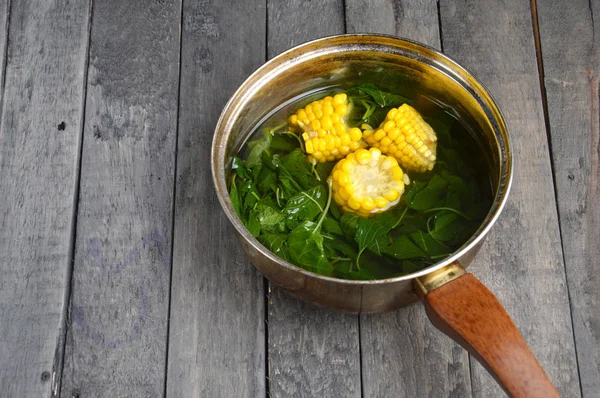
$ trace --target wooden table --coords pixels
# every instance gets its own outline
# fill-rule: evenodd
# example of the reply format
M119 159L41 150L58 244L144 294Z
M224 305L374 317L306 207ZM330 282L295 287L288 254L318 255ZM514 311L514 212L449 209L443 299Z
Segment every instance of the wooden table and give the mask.
M410 38L439 48L474 72L487 86L504 112L514 143L516 170L511 198L471 270L500 298L563 397L600 397L600 167L599 64L598 37L599 0L412 1L360 0L284 1L184 0L0 0L1 129L0 143L0 397L267 397L502 397L497 384L471 356L429 324L420 305L381 315L344 315L310 307L269 286L243 254L214 194L208 155L216 120L227 99L246 77L269 58L294 45L318 37L346 32L379 32Z

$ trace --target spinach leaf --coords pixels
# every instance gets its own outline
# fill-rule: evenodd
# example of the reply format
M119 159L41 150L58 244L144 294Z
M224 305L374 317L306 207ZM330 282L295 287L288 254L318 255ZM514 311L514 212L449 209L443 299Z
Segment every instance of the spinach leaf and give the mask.
M438 259L446 256L452 253L453 250L432 238L429 234L422 231L418 231L409 235L411 241L415 243L421 250L425 252L430 259Z
M281 258L287 261L289 258L288 254L287 241L288 235L284 234L263 234L258 237L258 239L267 249Z
M239 177L244 178L242 179L248 178L247 172L243 161L238 157L234 157L232 160L232 168L236 173Z
M259 221L260 225L260 230L264 233L270 233L274 234L283 233L285 230L285 217L282 213L270 206L259 203L251 212L250 217L255 217Z
M289 254L292 262L306 269L323 274L330 274L333 269L331 265L325 256L323 244L323 238L318 231L314 230L319 226L315 223L310 221L305 221L288 234L287 243L289 250Z
M274 134L269 148L271 152L280 153L286 153L290 152L299 147L299 143L298 138L294 138L293 133L281 133L277 134Z
M247 219L241 219L248 230L254 237L258 237L260 233L260 222L258 219L258 214L253 212L254 211L250 211L250 213Z
M305 190L318 184L319 182L312 172L312 166L308 161L305 154L303 153L301 149L297 148L288 154L281 157L281 165L285 171L301 188Z
M435 240L445 242L450 240L464 228L465 221L462 217L457 214L444 212L442 211L434 216L435 223L433 230L429 233Z
M354 246L342 239L336 239L334 240L328 240L324 242L325 247L346 257L351 260L355 261L358 255L358 253Z
M272 186L276 185L277 180L277 176L276 176L275 172L266 167L263 167L258 175L256 179L257 183L257 188L262 195L264 195L268 192L272 190Z
M385 107L383 108L378 108L373 111L369 116L361 120L365 123L376 129L385 119L391 107Z
M272 134L268 131L264 133L262 137L254 141L248 142L247 146L250 148L250 152L246 161L246 167L252 167L260 164L263 153L268 151L272 138Z
M422 187L422 182L419 186L416 181L413 188L417 191L413 194L413 189L407 194L406 203L409 208L420 211L427 210L435 206L439 201L445 197L446 193L446 189L448 186L448 182L437 174L434 174L425 187Z
M338 221L330 217L325 217L323 221L322 226L323 230L326 232L337 235L341 235L340 236L344 234Z
M363 84L356 86L360 91L372 97L375 102L381 107L397 107L405 103L410 103L410 100L408 98L395 94L383 91L378 88L375 84L370 83L368 84Z
M323 212L327 201L327 191L323 185L319 185L306 191L302 191L296 195L290 198L283 209L283 213L289 221L314 220L315 217Z
M324 162L322 163L317 163L316 167L315 167L317 175L318 175L321 181L326 181L329 176L335 165L335 162Z
M369 248L380 254L382 242L381 237L383 237L387 239L385 235L398 224L398 219L386 213L379 214L371 219L359 218L356 226L355 237L354 237L359 246L359 250L357 258L357 266L360 270L359 262L360 256L365 249Z
M419 258L424 258L428 255L416 245L407 237L408 236L403 235L397 239L388 247L386 248L385 253L399 260Z
M404 272L408 274L409 273L415 272L419 270L424 268L424 265L419 265L412 261L408 260L404 260L403 262L402 260L402 268Z
M359 216L355 214L350 212L345 212L342 216L340 220L340 225L345 235L353 240L356 232L357 224L360 218Z
M238 191L235 181L236 177L236 175L232 176L232 181L229 194L232 205L238 217L242 218L241 206L241 202Z
M339 220L341 219L341 212L338 206L332 201L330 205L330 212L334 219Z

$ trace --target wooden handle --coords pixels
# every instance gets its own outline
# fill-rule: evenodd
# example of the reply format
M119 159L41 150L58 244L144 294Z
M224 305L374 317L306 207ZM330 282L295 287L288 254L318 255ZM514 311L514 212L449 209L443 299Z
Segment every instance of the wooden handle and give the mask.
M544 398L561 397L554 387L528 347L510 317L495 296L472 274L465 274L421 296L432 324L463 346L490 372L510 397Z

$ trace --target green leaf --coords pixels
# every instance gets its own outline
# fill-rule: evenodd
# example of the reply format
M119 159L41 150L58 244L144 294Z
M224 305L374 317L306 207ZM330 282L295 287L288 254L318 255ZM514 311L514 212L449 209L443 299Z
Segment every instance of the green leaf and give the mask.
M432 237L436 240L444 242L452 239L458 233L464 228L465 224L464 218L454 213L448 213L443 211L434 216L435 223L434 228L430 233Z
M235 175L232 179L232 181L231 186L229 194L232 205L234 209L238 216L238 217L242 218L242 212L241 208L242 208L241 202L236 184L235 183Z
M308 220L312 221L315 217L323 212L327 201L327 193L326 189L322 184L306 191L302 191L288 200L283 210L283 214L289 219L294 220Z
M341 239L334 240L328 240L324 242L325 246L351 259L352 260L356 260L358 253L354 246Z
M247 220L241 219L245 223L244 224L248 230L254 237L258 237L260 233L260 222L257 215L251 211L249 216Z
M267 249L281 258L287 261L289 257L288 253L287 242L288 234L263 234L258 237L258 239Z
M363 84L356 86L360 91L372 97L375 102L381 107L397 107L405 103L409 103L410 101L408 98L395 94L383 91L378 88L375 84L370 83L368 84Z
M356 270L351 269L345 270L336 268L334 275L339 278L351 280L372 280L376 278L370 274L367 270L360 269Z
M381 253L381 246L383 242L380 238L383 237L387 239L385 236L392 228L397 225L398 221L399 220L394 217L384 213L370 219L360 218L357 223L355 234L355 239L359 247L358 259L363 251L368 248L371 249L377 253Z
M421 265L421 266L416 263L412 261L406 260L405 259L402 263L402 268L405 273L410 273L418 271L424 268L425 267Z
M262 137L254 141L252 141L247 144L249 148L251 148L250 152L246 161L246 167L252 167L260 164L263 153L267 151L271 143L272 137L272 133L266 132L268 133L264 133Z
M345 212L342 216L340 220L340 224L343 232L347 236L352 239L354 239L358 222L361 217L355 214L350 212Z
M334 219L339 220L341 219L341 212L338 206L332 201L330 205L330 212Z
M270 206L259 203L251 212L250 217L255 217L259 221L260 225L260 230L264 233L270 233L274 234L283 233L285 230L285 216L280 212L274 208Z
M322 229L326 232L337 235L342 235L344 234L338 221L330 217L325 217L322 224Z
M384 121L391 107L386 107L382 108L378 108L373 111L367 118L363 119L364 123L366 123L371 126L371 127L376 128Z
M272 186L275 186L277 182L277 177L274 172L267 168L263 168L257 179L257 188L263 196L264 195L272 190Z
M407 259L420 258L424 258L428 255L422 250L406 236L402 235L397 239L385 250L385 254L387 254L395 258L400 260Z
M442 139L444 142L444 147L450 147L449 142L446 142L446 140L454 140L450 135L450 130L456 121L456 119L447 112L442 110L429 117L424 118L427 123L432 127L438 137L438 139Z
M305 221L288 234L287 242L289 249L289 254L292 262L308 270L322 274L330 274L333 269L331 265L325 256L323 244L323 238L318 231L314 230L317 224L310 221Z
M305 190L315 186L320 183L312 172L312 167L302 150L298 148L288 154L281 157L281 165L293 180L300 185L301 188Z
M291 136L292 133L286 134L288 133L280 133L278 134L274 134L271 141L270 148L272 152L285 153L290 152L299 147L299 143L298 139Z
M436 174L430 180L424 188L418 189L422 187L417 185L418 181L414 183L414 189L417 189L416 193L412 194L413 190L411 189L410 195L407 195L406 200L407 206L412 209L421 211L429 209L435 206L439 201L445 197L446 193L446 189L448 186L448 182L440 176Z
M239 176L244 179L248 177L246 169L244 166L244 162L238 157L234 157L232 160L232 168L236 173Z
M375 239L367 248L368 249L378 255L381 255L384 251L388 245L389 241L388 237L385 233Z
M334 162L325 162L321 163L317 163L316 167L316 171L319 176L319 177L323 182L327 180L327 179L331 173L335 164Z
M298 194L301 190L291 177L287 176L280 176L279 181L279 186L281 190L283 198L287 200Z
M452 249L438 242L434 239L428 234L422 231L418 231L409 235L411 241L415 243L420 249L426 253L428 257L434 259L438 259L448 255L452 253Z

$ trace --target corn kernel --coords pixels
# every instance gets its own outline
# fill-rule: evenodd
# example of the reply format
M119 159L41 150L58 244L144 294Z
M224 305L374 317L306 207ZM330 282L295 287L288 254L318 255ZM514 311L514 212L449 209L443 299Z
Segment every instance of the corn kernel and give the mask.
M356 128L352 128L349 130L349 134L352 140L355 141L359 141L362 137L362 131L358 128L354 127Z
M354 153L356 159L358 163L364 165L370 162L371 158L371 156L370 152L364 149L360 149Z
M374 200L375 205L379 208L382 209L387 207L389 203L389 201L382 196L377 196Z

